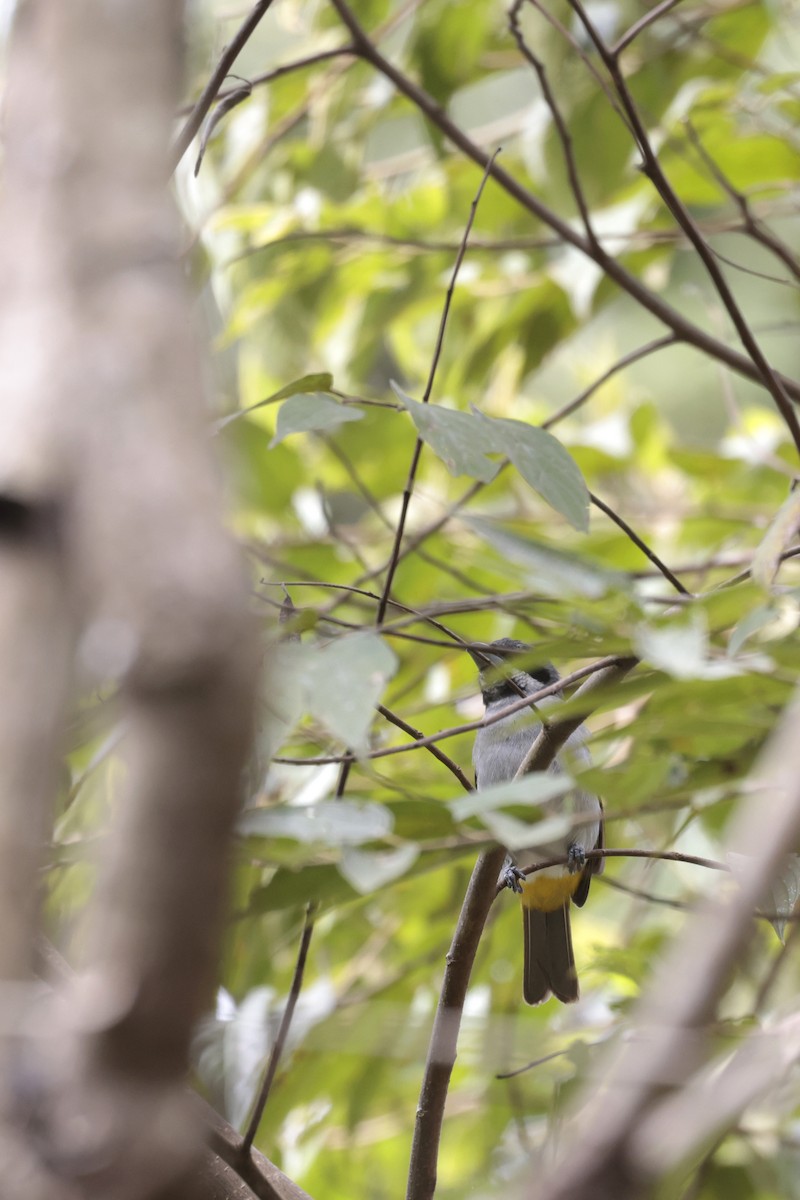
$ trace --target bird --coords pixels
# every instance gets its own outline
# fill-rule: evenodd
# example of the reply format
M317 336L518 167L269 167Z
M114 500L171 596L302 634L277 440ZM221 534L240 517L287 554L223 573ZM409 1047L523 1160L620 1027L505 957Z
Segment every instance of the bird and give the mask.
M586 850L603 847L602 801L593 794L578 788L547 804L548 811L588 816L558 840L535 846L521 853L544 860L566 858L566 864L545 868L526 878L509 856L500 880L519 895L522 907L524 939L523 996L528 1005L541 1005L551 994L565 1004L578 1001L580 992L573 951L570 918L570 903L583 906L587 898L592 875L602 870L603 857L586 859ZM487 644L474 643L468 650L480 671L480 684L487 717L492 717L521 696L530 695L559 680L559 674L550 663L537 664L534 648L525 642L504 638ZM561 699L560 692L478 729L473 748L476 787L483 788L512 779L542 728L542 717L537 713ZM591 761L586 743L589 733L582 724L569 738L549 769L558 774L570 761L584 766Z

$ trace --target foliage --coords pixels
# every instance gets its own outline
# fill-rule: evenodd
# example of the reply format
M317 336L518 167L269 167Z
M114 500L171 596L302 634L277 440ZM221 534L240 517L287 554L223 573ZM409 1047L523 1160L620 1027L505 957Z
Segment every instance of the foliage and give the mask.
M414 739L480 718L473 664L457 643L521 636L564 673L609 654L637 654L642 664L602 701L591 721L594 764L579 775L607 804L607 845L720 856L726 823L751 765L797 683L800 577L783 553L797 533L796 448L766 389L675 339L627 366L621 360L666 332L650 311L489 178L454 292L429 406L419 405L431 368L449 278L482 173L365 61L345 55L273 79L219 120L196 180L187 162L175 185L196 239L192 267L217 328L217 444L229 467L231 519L251 557L254 599L271 665L239 842L219 1013L198 1036L199 1077L229 1118L243 1125L290 981L307 904L318 906L307 974L282 1068L256 1143L315 1196L381 1200L401 1194L429 1028L449 943L474 858L503 815L540 821L540 810L511 793L465 809L459 779ZM482 940L464 1019L440 1157L440 1197L495 1195L524 1167L530 1150L558 1139L558 1119L608 1038L624 1030L629 1007L693 898L720 885L719 877L682 863L614 859L573 923L584 1001L574 1009L522 1006L519 911L502 895ZM798 84L780 3L688 1L642 31L621 59L629 85L671 184L722 264L741 310L774 369L792 371L799 277L747 224L756 220L783 245L796 236ZM481 0L431 0L421 5L365 0L356 13L378 44L488 153L502 143L499 164L578 231L582 226L555 121L510 32L504 7ZM739 347L717 289L639 164L630 132L597 80L598 59L571 8L555 0L546 13L524 5L520 27L545 69L566 123L595 231L635 281L721 342ZM101 697L81 715L50 875L49 912L64 929L91 885L86 859L100 809L113 800L116 769ZM800 1194L787 1132L798 1111L782 1094L750 1112L703 1164L695 1196ZM331 7L276 2L236 65L248 77L348 40ZM721 1028L768 1017L796 983L790 964L757 1013L758 990L780 945L767 921L719 1010ZM424 440L386 614L377 618L417 434ZM644 12L633 0L586 6L608 42L620 37ZM234 28L210 7L193 32L198 91L208 73L210 30L221 46ZM622 516L694 595L681 595L614 521L587 503L589 491ZM437 744L469 776L471 734ZM409 735L374 710L378 702L413 727ZM775 891L791 907L797 884L788 876Z

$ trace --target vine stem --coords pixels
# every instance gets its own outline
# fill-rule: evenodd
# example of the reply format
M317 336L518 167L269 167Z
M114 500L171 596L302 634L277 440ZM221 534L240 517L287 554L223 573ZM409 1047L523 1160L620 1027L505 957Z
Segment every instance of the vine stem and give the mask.
M466 252L469 235L472 228L480 199L498 152L494 151L486 164L482 178L470 208L470 212L457 254L445 299L436 342L422 402L424 405L429 402L443 346L447 322L457 279ZM402 499L401 508L386 577L376 616L376 624L382 625L391 596L391 589L400 554L400 550L423 443L422 438L417 436Z

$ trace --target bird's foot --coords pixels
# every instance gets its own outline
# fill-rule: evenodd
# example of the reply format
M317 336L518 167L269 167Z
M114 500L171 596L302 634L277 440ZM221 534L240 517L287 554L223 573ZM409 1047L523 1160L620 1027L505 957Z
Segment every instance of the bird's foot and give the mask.
M522 883L525 879L524 872L514 865L510 865L503 873L502 878L503 885L517 894L521 894L523 890Z
M569 847L567 857L567 865L570 874L574 874L584 870L586 863L586 854L583 846L578 843L572 843Z

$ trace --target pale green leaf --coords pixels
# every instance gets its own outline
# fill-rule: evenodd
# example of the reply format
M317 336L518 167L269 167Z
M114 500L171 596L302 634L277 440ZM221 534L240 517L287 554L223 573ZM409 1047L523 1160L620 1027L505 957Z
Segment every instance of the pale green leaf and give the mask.
M544 804L563 795L574 786L574 781L566 774L557 775L541 772L473 791L457 798L448 805L455 820L463 820L475 816L481 817L486 813L502 808L527 804L533 806Z
M337 639L322 647L313 647L305 666L304 681L309 711L319 718L332 733L357 753L366 748L366 736L374 715L374 709L397 666L397 658L380 637L370 631L361 631Z
M386 837L393 829L393 816L389 809L374 803L360 803L344 799L324 801L312 805L296 806L282 805L270 808L253 808L242 814L237 827L241 836L275 837L289 838L305 844L321 843L332 846L352 846Z
M372 852L350 849L343 851L339 866L340 872L345 880L358 892L363 895L372 893L402 877L410 868L419 856L419 847L412 843L389 851Z
M781 553L795 533L800 523L800 488L795 488L786 499L771 522L765 535L755 552L751 567L751 577L766 590L771 587L779 566Z
M284 402L279 410L275 434L269 444L270 449L276 446L287 437L298 432L323 431L334 429L344 423L362 420L363 414L359 409L341 404L332 398L321 393L301 393L292 396Z
M687 621L683 617L662 625L641 625L635 630L634 643L637 654L644 661L678 680L725 678L739 673L739 668L730 661L713 661L708 658L709 646L707 630L701 615L697 614Z
M473 415L438 406L419 403L404 393L396 384L392 383L393 390L409 412L420 436L444 463L453 475L466 475L486 483L494 479L500 465L487 457L487 440L483 428Z
M473 413L485 432L486 444L497 451L506 455L529 485L576 529L585 533L589 526L589 493L580 471L572 457L557 439L547 431L520 421L486 416L473 407Z
M532 824L522 821L504 812L498 810L485 813L481 821L496 840L511 851L528 850L532 852L553 842L568 838L573 829L572 821L566 816L551 816Z
M727 649L729 656L735 656L749 637L765 628L775 620L777 614L772 605L762 605L752 610L737 623L731 633Z
M267 406L301 393L308 393L329 392L333 385L333 376L329 373L317 373L304 376L291 382L266 398L233 413L217 422L215 428L217 433L227 425L245 415L259 408Z
M800 857L796 854L791 854L783 865L780 875L775 878L770 887L770 894L771 923L779 938L783 941L787 922L794 913L800 894Z

